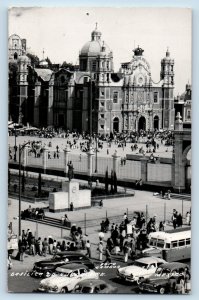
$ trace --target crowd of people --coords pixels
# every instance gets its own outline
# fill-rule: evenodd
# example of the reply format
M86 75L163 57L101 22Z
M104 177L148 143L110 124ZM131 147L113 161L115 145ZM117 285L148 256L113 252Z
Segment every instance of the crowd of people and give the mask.
M148 237L148 233L160 230L164 230L164 221L157 222L156 215L147 222L143 213L136 212L138 213L130 220L125 212L122 221L119 225L114 223L112 225L107 218L101 222L101 231L99 237L100 240L98 246L99 255L99 259L102 260L103 252L106 258L104 262L108 262L111 263L111 255L124 255L124 262L127 262L129 257L133 259L138 255L147 247ZM111 233L107 240L105 245L104 233Z
M115 132L110 134L97 134L93 133L92 135L86 132L82 132L81 134L77 132L61 131L53 129L47 129L43 128L43 129L29 133L30 136L34 136L35 140L31 141L30 144L29 155L33 154L37 158L41 157L44 148L47 147L51 148L52 147L57 150L48 152L48 159L56 158L60 158L60 153L67 145L70 150L78 149L82 152L87 152L90 147L95 151L99 151L107 146L107 155L111 154L110 153L110 148L114 145L119 148L125 149L127 147L127 143L132 144L130 147L132 151L141 154L151 153L152 154L157 152L159 148L159 142L167 146L173 145L173 133L169 131L160 132L156 130L154 131L134 131L130 133L117 133ZM59 137L63 138L64 144L62 149L57 145L53 145L53 137ZM16 144L13 149L9 146L9 158L12 160L15 156L15 155L18 148ZM50 142L42 142L40 138L48 138ZM138 144L142 144L140 148ZM169 151L167 147L165 151ZM24 135L23 132L19 133ZM28 133L26 131L26 136Z

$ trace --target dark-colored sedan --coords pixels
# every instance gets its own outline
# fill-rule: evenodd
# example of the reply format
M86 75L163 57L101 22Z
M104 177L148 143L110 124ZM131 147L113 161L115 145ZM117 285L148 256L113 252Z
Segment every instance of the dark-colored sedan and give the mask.
M98 294L110 294L117 293L118 289L109 284L102 280L98 279L89 279L91 280L86 279L78 283L75 287L73 291L73 293Z
M139 286L140 291L145 292L160 293L158 294L172 293L172 291L175 291L177 281L180 276L183 276L183 272L185 271L185 268L189 269L188 265L183 263L176 262L172 262L170 263L165 263L159 266L155 273L156 274L151 275L148 279L144 279L140 281Z
M35 263L33 269L31 273L31 276L48 278L49 277L50 277L57 267L64 265L68 263L76 263L86 265L89 269L93 269L96 267L93 263L88 257L83 254L79 252L64 251L64 252L57 253L55 256L50 259L42 260Z

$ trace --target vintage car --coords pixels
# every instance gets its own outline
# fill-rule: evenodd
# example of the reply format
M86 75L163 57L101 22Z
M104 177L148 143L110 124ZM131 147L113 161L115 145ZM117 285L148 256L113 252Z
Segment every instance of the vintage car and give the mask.
M77 293L86 294L84 293L93 294L108 294L115 293L119 290L116 288L109 284L104 281L99 279L95 279L91 280L85 279L77 284L73 290L72 293Z
M182 276L182 274L185 268L189 268L187 264L176 262L170 262L172 263L167 263L160 265L160 266L153 275L146 279L141 280L139 284L139 290L143 292L150 292L162 294L168 293L175 290L176 283L179 276Z
M82 264L86 266L90 269L96 268L95 267L95 266L89 258L83 254L79 252L69 251L65 251L58 253L53 257L50 259L42 260L35 263L31 272L31 276L38 277L42 277L46 278L50 277L55 270L56 268L69 263L75 263Z
M126 267L118 268L117 271L117 277L126 281L139 283L140 280L146 278L155 273L156 269L162 264L166 262L163 259L155 257L144 257L136 260L135 260L133 264Z
M98 279L99 277L99 273L98 273L93 270L88 269L88 267L84 266L81 264L69 264L56 268L55 273L49 278L48 278L41 280L38 292L57 293L64 293L71 292L74 288L76 284L85 279Z

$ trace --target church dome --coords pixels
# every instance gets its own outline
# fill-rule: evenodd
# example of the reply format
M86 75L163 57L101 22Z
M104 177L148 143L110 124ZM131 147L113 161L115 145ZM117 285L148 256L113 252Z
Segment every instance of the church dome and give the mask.
M48 67L48 62L44 59L40 61L39 66L44 67Z
M83 55L95 55L93 56L100 55L107 55L111 53L110 49L106 43L99 40L93 40L95 41L90 41L85 44L82 48L80 54Z
M162 63L163 62L169 61L167 62L171 61L169 62L174 62L174 61L170 56L170 52L168 48L167 47L166 56L162 59Z
M92 31L91 36L91 41L87 42L82 48L80 52L80 55L84 55L88 56L93 55L95 56L100 55L109 55L111 52L110 48L108 46L105 42L101 40L101 32L97 30L97 24L96 27L94 31Z

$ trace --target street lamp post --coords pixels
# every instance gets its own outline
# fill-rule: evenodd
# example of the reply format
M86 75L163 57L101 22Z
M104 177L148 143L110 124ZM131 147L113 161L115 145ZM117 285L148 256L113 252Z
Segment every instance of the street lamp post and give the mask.
M16 163L16 127L14 123L14 127L15 139L15 149L14 160Z
M31 143L29 142L26 143L22 145L23 146L19 145L19 217L18 232L18 237L22 236L21 235L21 153L24 148Z

